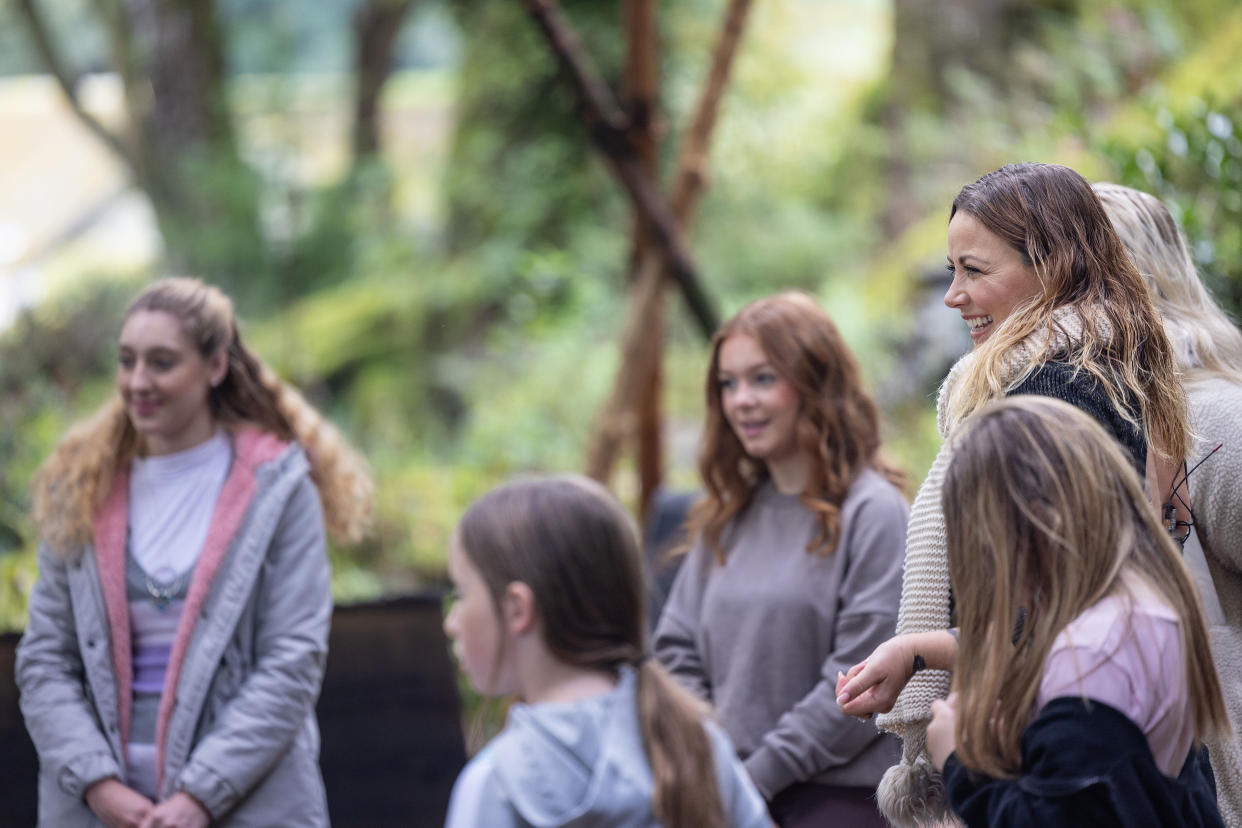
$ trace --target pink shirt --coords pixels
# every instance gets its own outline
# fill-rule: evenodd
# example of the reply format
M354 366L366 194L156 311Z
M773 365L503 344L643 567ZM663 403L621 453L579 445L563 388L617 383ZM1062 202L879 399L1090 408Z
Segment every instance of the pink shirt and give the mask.
M1128 596L1108 596L1085 611L1057 636L1046 662L1036 702L1037 711L1055 697L1082 696L1105 703L1130 717L1145 735L1158 767L1168 776L1177 777L1193 742L1193 716L1184 674L1184 660L1178 614L1150 593L1134 600Z

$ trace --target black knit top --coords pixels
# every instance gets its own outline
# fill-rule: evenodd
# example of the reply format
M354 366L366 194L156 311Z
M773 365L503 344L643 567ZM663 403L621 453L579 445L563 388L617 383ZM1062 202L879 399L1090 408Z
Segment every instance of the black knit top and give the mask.
M1047 362L1037 368L1006 395L1033 394L1060 399L1091 415L1127 450L1141 479L1146 477L1147 440L1143 431L1125 419L1122 413L1115 408L1097 379L1085 371L1075 371L1074 366L1061 362ZM1141 423L1141 407L1138 400L1132 394L1127 396L1127 405L1133 418Z

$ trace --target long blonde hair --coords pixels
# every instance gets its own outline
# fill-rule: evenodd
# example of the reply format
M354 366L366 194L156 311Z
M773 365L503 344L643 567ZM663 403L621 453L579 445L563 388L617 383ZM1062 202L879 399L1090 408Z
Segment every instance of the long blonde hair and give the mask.
M491 491L471 505L456 528L459 547L486 583L497 619L501 617L501 599L509 584L518 580L531 588L546 646L556 658L573 666L616 673L623 664L635 665L637 676L637 710L643 742L654 778L653 812L665 828L722 828L726 825L711 743L702 723L708 711L647 654L642 560L632 520L600 484L579 475L521 479Z
M801 404L796 430L798 446L812 461L800 502L819 517L820 532L807 550L829 555L837 548L841 506L853 481L865 468L874 468L900 488L905 484L904 474L882 456L877 407L863 386L861 372L854 357L830 318L810 296L793 291L753 301L722 325L713 337L705 385L706 419L698 464L706 495L692 507L688 521L690 539L701 536L721 561L720 536L725 526L748 504L757 486L768 476L765 465L750 458L723 414L719 376L720 350L730 336L745 334L756 340L773 369L797 391Z
M1009 164L964 187L952 203L950 219L960 210L970 214L1019 253L1039 278L1039 292L1018 307L976 351L976 359L953 393L949 407L957 420L1008 392L1047 360L1063 359L1096 380L1122 418L1133 419L1127 397L1139 402L1144 436L1159 456L1179 462L1187 455L1186 403L1170 345L1143 283L1090 185L1076 172L1059 164ZM1066 306L1077 308L1083 329L1069 353L1058 352L1067 332L1060 330L1053 311ZM1018 346L1039 341L1043 341L1024 370L1015 377L1005 371L1005 358Z
M1153 304L1161 317L1179 368L1192 380L1215 376L1242 383L1242 334L1216 302L1201 281L1182 232L1164 204L1150 194L1112 183L1096 183L1094 189L1137 270L1148 286Z
M1123 575L1140 577L1178 614L1196 739L1228 732L1229 725L1198 595L1174 542L1158 522L1138 475L1121 448L1094 419L1067 403L1041 396L1021 396L990 404L965 421L954 438L954 451L942 491L950 576L958 607L961 645L952 684L958 695L957 754L965 766L993 777L1014 777L1021 767L1020 736L1030 720L1043 668L1055 638L1081 613L1109 594L1124 594ZM1011 632L1021 606L1030 612L1015 643Z
M361 539L370 523L373 489L366 463L296 389L282 381L241 342L231 300L219 289L193 278L171 277L155 281L132 301L123 319L139 311L162 311L178 319L187 337L205 360L224 349L229 367L223 380L209 392L208 400L214 420L227 427L256 426L285 440L296 440L307 453L313 479L321 496L328 533L336 540L350 544ZM31 483L34 514L43 542L62 555L70 555L92 541L92 520L111 489L117 473L142 451L142 441L117 394L93 415L71 427Z

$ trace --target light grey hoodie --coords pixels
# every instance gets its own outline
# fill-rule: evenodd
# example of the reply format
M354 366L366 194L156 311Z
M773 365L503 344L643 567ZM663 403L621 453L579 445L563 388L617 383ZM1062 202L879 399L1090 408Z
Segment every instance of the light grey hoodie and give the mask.
M553 828L644 828L660 826L652 811L653 776L643 748L637 713L635 672L626 666L615 689L601 697L566 703L514 704L504 730L464 768L454 787L445 828ZM734 828L770 828L768 813L723 731L708 721L706 726L716 759L717 777L728 824Z

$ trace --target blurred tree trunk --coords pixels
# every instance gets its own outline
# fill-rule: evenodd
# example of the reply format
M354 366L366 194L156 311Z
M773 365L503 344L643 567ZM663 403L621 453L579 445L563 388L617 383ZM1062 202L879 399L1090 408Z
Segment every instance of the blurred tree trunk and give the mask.
M148 196L165 243L166 267L171 270L192 273L216 281L252 308L268 307L325 280L325 269L334 266L303 255L306 239L322 232L322 222L306 230L292 217L283 224L261 225L259 210L261 180L240 155L230 104L225 39L214 0L89 0L106 36L110 67L121 80L128 119L114 128L104 124L82 105L80 85L82 72L73 65L67 36L59 39L48 23L47 9L54 0L15 0L17 10L40 57L78 119L122 160L136 185ZM378 99L391 71L397 33L414 0L364 0L355 17L357 85L353 141L357 158L373 156L378 146ZM280 260L273 257L265 229L283 246ZM344 225L335 212L331 219L339 228Z
M228 105L223 45L212 0L93 0L105 29L114 70L121 79L129 118L124 128L113 133L85 109L79 95L80 74L65 58L48 25L40 0L18 0L18 9L49 72L53 74L76 116L119 156L151 201L164 240L169 268L208 277L236 290L256 283L256 271L265 270L266 251L258 224L257 181L239 156Z
M659 47L655 0L632 0L622 4L627 47L622 103L629 120L631 140L643 171L655 188L659 185L658 154L660 132L657 121L659 106ZM635 402L640 525L645 525L652 496L663 480L662 399L663 373L663 347L650 350L646 364L640 366L640 392ZM631 267L631 284L637 280L641 263L654 247L652 232L639 209L632 209L633 232ZM666 293L661 289L654 298L647 318L646 335L662 344L666 336Z
M127 100L144 152L138 154L139 178L152 198L166 241L171 266L237 286L254 280L257 271L266 271L265 246L258 227L257 184L251 171L240 159L228 103L224 52L213 0L124 0L128 29L128 44L119 47L138 57L142 77L127 79L126 90L140 89L145 81L150 94L138 92Z
M662 248L651 246L644 251L630 295L626 318L621 337L621 359L611 392L595 422L588 445L586 473L598 480L608 482L633 420L632 401L642 399L650 366L660 364L662 341L648 334L647 320L663 306L665 289L670 281L670 264ZM683 231L692 223L695 206L706 185L708 174L708 151L724 94L751 5L751 0L730 0L724 14L708 71L678 150L669 202L672 214Z
M355 53L355 110L352 140L355 168L380 150L379 121L379 97L392 71L395 46L401 26L413 4L413 0L366 0L357 10L354 17Z

